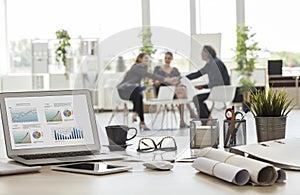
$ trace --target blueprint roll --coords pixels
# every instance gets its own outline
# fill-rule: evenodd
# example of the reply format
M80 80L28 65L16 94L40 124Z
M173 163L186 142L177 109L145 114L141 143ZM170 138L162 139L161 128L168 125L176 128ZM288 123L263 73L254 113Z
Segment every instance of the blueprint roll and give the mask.
M250 178L250 176L249 172L245 169L228 164L213 160L203 157L199 157L193 162L192 167L199 171L215 177L226 181L240 186L247 184Z
M250 180L255 184L263 186L268 186L274 184L278 178L278 174L277 171L273 165L256 160L248 158L231 153L223 151L222 151L212 148L208 147L210 148L205 148L201 150L198 154L199 157L204 157L221 162L242 168L245 168L250 174Z
M286 179L286 173L283 169L275 167L277 168L274 169L276 169L278 177L277 176L276 183L283 183Z

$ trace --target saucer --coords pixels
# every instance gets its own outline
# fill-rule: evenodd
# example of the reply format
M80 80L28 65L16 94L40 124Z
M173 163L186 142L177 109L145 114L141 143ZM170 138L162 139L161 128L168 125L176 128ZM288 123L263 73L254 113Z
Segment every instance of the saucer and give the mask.
M126 149L128 145L129 146L134 145L132 144L125 144L123 145L104 145L102 146L107 147L111 150L109 151L121 151Z

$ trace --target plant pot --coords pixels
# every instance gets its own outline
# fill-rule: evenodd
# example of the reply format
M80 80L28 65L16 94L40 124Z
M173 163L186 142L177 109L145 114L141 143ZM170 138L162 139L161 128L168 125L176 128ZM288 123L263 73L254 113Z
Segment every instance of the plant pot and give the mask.
M256 126L257 138L258 142L270 141L271 140L281 139L285 138L286 126L286 121L287 117L285 116L281 116L283 117L255 117Z

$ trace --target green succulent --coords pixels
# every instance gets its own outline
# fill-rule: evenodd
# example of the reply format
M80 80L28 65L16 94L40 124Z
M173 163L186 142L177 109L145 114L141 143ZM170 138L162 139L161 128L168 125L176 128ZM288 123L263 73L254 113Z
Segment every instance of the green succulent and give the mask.
M256 90L252 92L251 91L250 97L251 95L251 105L250 109L252 113L255 117L274 117L287 116L291 111L294 107L294 105L292 105L293 98L289 98L287 93L282 89L279 91L273 91L269 88L265 90Z

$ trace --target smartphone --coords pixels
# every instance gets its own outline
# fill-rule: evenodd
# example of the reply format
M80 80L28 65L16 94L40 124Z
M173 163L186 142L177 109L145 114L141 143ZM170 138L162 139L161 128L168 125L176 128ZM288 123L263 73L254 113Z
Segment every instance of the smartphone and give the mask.
M114 173L123 172L132 169L132 167L126 166L122 166L110 165L105 163L99 162L84 162L86 163L82 163L68 164L51 166L51 169L54 170L64 171L71 172L81 173L97 175L102 175Z

